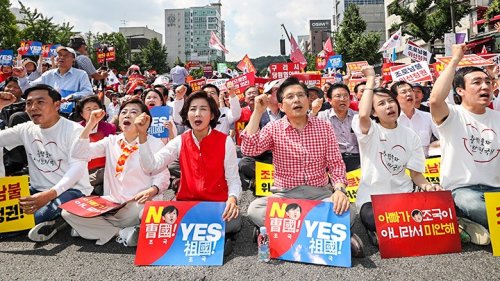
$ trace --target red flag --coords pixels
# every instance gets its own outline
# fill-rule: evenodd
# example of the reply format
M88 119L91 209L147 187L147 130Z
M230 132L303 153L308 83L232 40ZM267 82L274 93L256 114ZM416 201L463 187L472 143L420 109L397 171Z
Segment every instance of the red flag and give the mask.
M221 42L220 40L212 30L211 32L211 36L209 42L209 48L210 48L222 51L226 53L230 53L229 52Z
M488 54L488 52L485 45L484 44L482 50L480 54Z
M323 47L324 52L325 50L326 56L327 57L329 57L335 55L332 44L331 37L328 37L328 38Z
M256 74L256 70L254 66L249 58L247 54L246 54L242 60L241 60L237 66L237 68L241 70L244 74L246 73L255 72Z
M299 63L303 69L307 66L307 62L305 58L298 45L293 36L292 35L290 41L291 47L290 58L292 62Z

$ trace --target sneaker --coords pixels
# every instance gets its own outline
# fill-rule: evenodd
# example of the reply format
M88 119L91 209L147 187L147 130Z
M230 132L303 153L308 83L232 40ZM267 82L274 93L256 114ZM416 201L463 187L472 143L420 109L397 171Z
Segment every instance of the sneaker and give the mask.
M71 237L81 237L79 233L73 228L72 227L70 234Z
M116 237L116 242L120 243L127 247L133 247L137 246L138 240L139 231L139 227L138 226L134 226L132 227L128 227L120 230L117 239Z
M458 222L462 230L461 234L461 239L463 234L465 239L467 234L470 238L470 242L477 245L489 245L490 243L490 236L488 230L484 227L478 223L477 223L465 218L458 218Z
M67 226L67 224L63 218L61 217L54 220L43 222L38 224L29 231L28 236L29 239L35 242L41 242L46 241L53 237L57 232Z
M352 257L357 258L363 258L365 257L364 252L364 245L362 241L356 234L353 233L352 232L350 241L351 245L351 253Z
M371 244L378 247L378 238L377 233L373 231L367 230L367 233L370 240Z

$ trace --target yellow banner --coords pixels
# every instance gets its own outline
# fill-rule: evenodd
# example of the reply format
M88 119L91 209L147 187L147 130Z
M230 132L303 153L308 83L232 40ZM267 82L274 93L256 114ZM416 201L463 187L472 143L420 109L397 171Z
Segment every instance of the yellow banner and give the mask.
M491 241L493 252L493 256L500 256L500 192L489 192L484 194L485 196L486 207L488 222Z
M31 229L35 224L33 215L24 214L24 213L19 204L19 198L30 196L28 176L17 176L15 177L8 177L0 178L0 233Z
M257 196L268 196L272 194L269 189L273 184L274 166L271 164L262 163L256 161L256 168L255 183L256 187L255 194ZM357 169L346 173L346 177L348 184L346 189L347 195L351 203L355 202L358 189L361 177L361 169ZM424 176L430 183L439 183L440 158L429 158L431 159L426 159ZM405 171L409 176L409 170Z
M271 186L273 186L274 181L273 176L274 178L274 166L271 164L264 163L256 161L255 164L256 165L255 170L255 196L268 196L272 194L270 191Z

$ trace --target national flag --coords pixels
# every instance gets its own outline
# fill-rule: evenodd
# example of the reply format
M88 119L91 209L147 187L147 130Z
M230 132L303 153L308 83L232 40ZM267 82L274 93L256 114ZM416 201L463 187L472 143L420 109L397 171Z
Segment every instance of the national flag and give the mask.
M290 59L290 60L295 63L300 63L300 64L303 70L307 65L307 61L304 56L299 47L292 34L290 41L291 46Z
M378 52L381 52L389 49L394 48L401 46L402 42L401 38L402 36L402 31L400 27L399 30L392 35L383 45L379 50Z
M250 59L247 54L246 54L242 60L241 60L237 66L237 68L241 70L244 74L247 73L252 72L256 73L256 70Z
M229 52L221 42L220 40L212 30L209 42L209 48L219 50L219 51L223 51L225 53L229 53Z

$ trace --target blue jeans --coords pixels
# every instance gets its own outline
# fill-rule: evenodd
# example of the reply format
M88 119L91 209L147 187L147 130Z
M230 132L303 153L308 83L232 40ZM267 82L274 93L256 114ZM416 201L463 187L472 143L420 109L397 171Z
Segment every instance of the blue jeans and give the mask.
M480 224L488 230L488 222L486 213L486 209L484 193L487 192L500 192L500 187L494 187L483 185L473 185L457 188L452 191L452 195L455 203L457 216L460 217L464 217L469 219Z
M61 216L61 210L59 206L64 203L80 197L84 196L80 190L74 189L68 189L57 197L41 208L35 212L34 217L35 215L35 224L38 224L44 222L53 220ZM30 191L31 195L41 192L30 186L30 187Z

